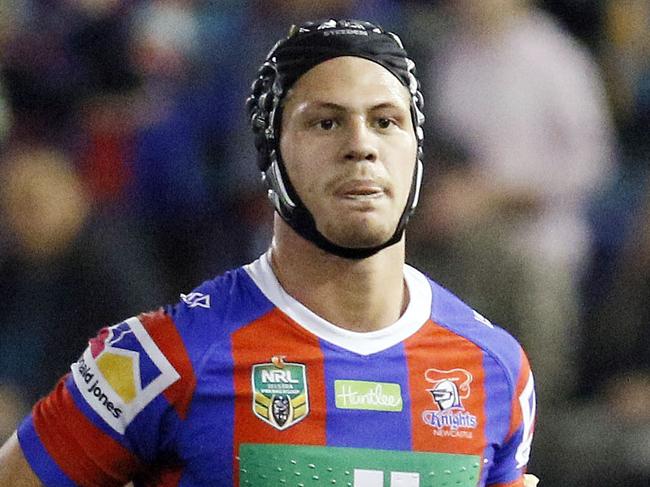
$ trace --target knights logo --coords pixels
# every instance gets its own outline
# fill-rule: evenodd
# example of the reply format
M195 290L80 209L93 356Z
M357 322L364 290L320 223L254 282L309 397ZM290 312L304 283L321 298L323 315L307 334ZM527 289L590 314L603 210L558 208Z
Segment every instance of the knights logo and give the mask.
M471 439L473 435L472 431L478 427L478 417L466 409L462 401L469 398L471 393L470 386L473 380L472 374L464 369L443 370L432 368L425 371L425 380L433 386L427 390L431 395L437 409L423 410L422 415L422 421L433 428L433 433L438 436Z
M449 371L445 371L431 368L426 371L425 378L427 381L433 384L433 388L428 389L440 411L445 411L455 409L460 410L464 410L461 400L469 398L470 392L470 387L473 377L471 373L463 369L453 369Z
M279 430L284 430L294 425L306 417L309 412L308 389L306 377L306 367L302 364L285 362L283 356L274 356L269 363L257 364L253 365L251 376L253 395L252 410L258 418Z

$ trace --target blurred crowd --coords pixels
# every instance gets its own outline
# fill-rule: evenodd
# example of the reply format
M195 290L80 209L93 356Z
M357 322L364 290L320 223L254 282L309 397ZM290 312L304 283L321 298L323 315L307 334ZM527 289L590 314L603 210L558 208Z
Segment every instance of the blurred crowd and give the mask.
M539 415L531 469L547 486L650 486L650 107L650 3L646 0L370 0L361 2L327 0L0 0L0 413L0 442L7 437L34 401L48 391L98 328L172 301L204 280L257 257L271 242L271 211L255 165L255 155L243 104L259 63L291 23L332 16L369 19L399 33L416 62L426 102L426 180L418 209L407 234L408 260L515 335L526 348L536 375Z

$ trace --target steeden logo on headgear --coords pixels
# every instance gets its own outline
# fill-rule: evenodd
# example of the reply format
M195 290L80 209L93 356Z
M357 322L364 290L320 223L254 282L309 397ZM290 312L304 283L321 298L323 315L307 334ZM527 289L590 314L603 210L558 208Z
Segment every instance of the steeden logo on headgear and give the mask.
M322 31L324 36L339 35L353 35L368 36L368 32L364 30L348 29L335 29L331 30Z

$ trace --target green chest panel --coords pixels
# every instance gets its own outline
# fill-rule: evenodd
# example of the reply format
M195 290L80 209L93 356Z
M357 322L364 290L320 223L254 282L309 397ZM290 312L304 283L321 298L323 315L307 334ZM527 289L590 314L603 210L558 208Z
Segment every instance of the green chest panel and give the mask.
M283 487L333 486L356 487L476 487L480 474L480 457L469 455L332 447L272 444L241 444L239 453L240 465L240 487Z

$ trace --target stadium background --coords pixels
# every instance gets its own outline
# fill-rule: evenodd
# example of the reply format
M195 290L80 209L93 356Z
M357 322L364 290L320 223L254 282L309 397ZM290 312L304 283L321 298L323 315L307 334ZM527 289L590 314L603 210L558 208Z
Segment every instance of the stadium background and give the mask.
M427 108L426 188L408 234L409 259L518 337L529 352L540 390L540 413L531 469L549 486L648 486L650 477L650 212L647 173L650 156L650 3L645 0L482 0L395 1L298 0L0 0L0 440L6 439L33 402L48 391L98 328L175 300L203 280L255 258L269 245L271 214L255 165L255 154L244 111L248 88L263 57L291 23L330 16L369 19L399 33L417 63ZM550 204L561 208L585 229L542 227L543 234L556 236L551 250L532 245L533 252L522 252L503 236L537 223ZM467 107L460 85L482 100L513 101L516 110L480 103ZM522 317L521 304L531 299L530 280L542 288L533 302L549 301ZM491 173L489 155L514 155L504 171ZM483 71L468 72L453 63L458 53L470 67L481 63ZM493 128L517 126L516 135ZM561 186L566 193L558 195L548 189Z

